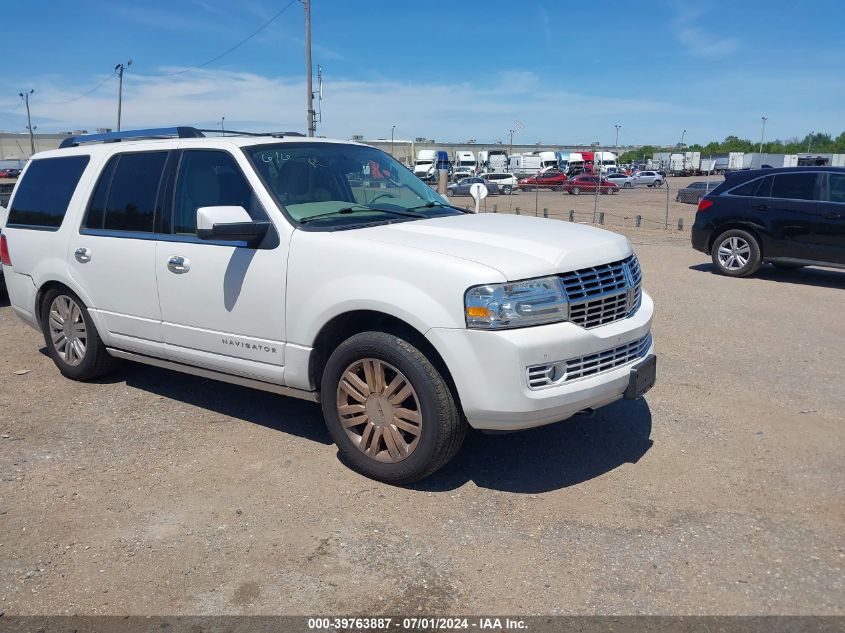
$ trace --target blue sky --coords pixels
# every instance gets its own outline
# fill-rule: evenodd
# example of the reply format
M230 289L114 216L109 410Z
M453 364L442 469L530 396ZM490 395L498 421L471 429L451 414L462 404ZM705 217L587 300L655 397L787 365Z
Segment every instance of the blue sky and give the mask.
M394 124L397 138L427 137L442 140L504 141L517 119L524 127L514 136L517 141L567 144L614 143L614 124L621 124L620 143L678 143L685 128L687 143L706 142L733 134L758 140L762 116L767 116L766 139L802 136L811 131L838 134L845 129L845 37L845 2L838 0L735 0L574 3L547 0L447 2L313 0L313 60L324 67L325 88L318 134L343 138L359 133L368 138L388 137ZM2 15L5 64L0 77L0 131L24 130L25 112L17 92L32 88L33 125L41 132L115 126L117 77L106 78L119 61L135 61L125 77L123 128L179 124L216 126L223 115L229 128L303 130L305 126L303 9L297 0L276 21L238 49L204 68L167 76L215 57L248 35L288 4L289 0L48 1L4 2Z

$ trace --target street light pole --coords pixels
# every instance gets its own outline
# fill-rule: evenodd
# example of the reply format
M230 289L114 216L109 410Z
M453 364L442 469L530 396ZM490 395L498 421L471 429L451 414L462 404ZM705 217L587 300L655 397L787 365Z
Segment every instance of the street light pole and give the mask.
M508 167L510 170L510 164L512 159L513 151L513 136L515 131L512 129L509 130L510 139L508 159L507 164L508 162Z
M618 124L614 126L616 130L615 151L617 156L616 160L618 161L618 149L619 131L622 126Z
M807 153L811 152L810 151L814 133L815 132L811 131L808 136L808 140Z
M19 95L24 101L26 106L27 116L27 128L29 132L30 141L31 149L31 155L35 154L35 147L33 130L32 126L29 102L29 96L34 93L34 88L29 91L24 93L24 92L19 93Z
M394 146L394 139L395 125L393 125L391 131L391 154L395 159Z
M115 71L117 72L119 79L118 111L117 112L117 132L121 131L122 96L123 77L125 68L132 65L132 60L130 59L126 64L122 63L115 66Z
M762 156L762 150L763 142L764 138L765 126L767 120L767 116L763 116L762 118L761 116L762 122L761 137L760 141L759 152Z
M684 145L684 140L686 131L685 128L682 133L682 134L681 140L679 145L682 149Z
M221 131L223 136L225 136L225 116L221 116L221 124L220 122L221 127Z

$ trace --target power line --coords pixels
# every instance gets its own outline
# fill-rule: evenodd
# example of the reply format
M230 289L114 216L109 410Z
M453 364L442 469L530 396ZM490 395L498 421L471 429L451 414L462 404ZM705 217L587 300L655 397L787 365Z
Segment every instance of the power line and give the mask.
M290 8L297 0L291 0L287 5L269 19L256 30L246 37L222 53L200 64L184 69L170 73L155 75L147 75L153 77L168 77L180 75L195 70L203 68L217 61L237 49L262 31Z
M39 102L39 104L44 105L61 105L73 102L78 100L84 97L89 95L97 90L117 73L113 71L90 90L84 93L70 99L62 101L56 102Z

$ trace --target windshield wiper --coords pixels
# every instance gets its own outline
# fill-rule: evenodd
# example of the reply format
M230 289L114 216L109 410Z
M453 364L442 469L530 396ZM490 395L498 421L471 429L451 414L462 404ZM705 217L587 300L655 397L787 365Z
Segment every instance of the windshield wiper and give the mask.
M461 208L435 201L432 201L427 204L411 207L407 211L412 211L417 209L430 208L440 207L455 210L465 214L471 213L471 212Z
M375 211L384 213L399 217L424 218L421 214L409 212L397 211L380 208L364 205L353 205L333 211L319 214L301 219L298 223L303 224L316 220L339 215L349 214L361 211Z

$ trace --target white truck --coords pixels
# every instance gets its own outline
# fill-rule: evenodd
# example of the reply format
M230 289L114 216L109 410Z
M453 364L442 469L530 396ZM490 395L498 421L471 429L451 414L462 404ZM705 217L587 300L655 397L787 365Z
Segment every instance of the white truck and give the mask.
M729 153L716 156L713 157L715 161L715 169L716 173L723 173L726 171L731 171L743 169L744 158L745 152L729 152Z
M531 176L542 172L559 169L559 162L557 152L532 152L512 155L509 159L508 170L515 175L519 177L524 177Z
M478 171L478 163L473 152L469 151L457 151L454 156L452 177L455 181L467 177L474 176Z
M743 168L755 169L759 169L765 166L774 168L785 167L794 167L798 166L798 154L784 154L758 153L745 153L743 164Z
M413 174L423 180L433 179L436 174L437 150L418 150L417 157L413 169Z
M12 309L23 321L42 333L48 354L64 377L88 382L117 369L118 360L129 360L317 402L345 462L371 478L398 484L419 480L446 464L459 450L468 426L490 431L511 431L552 423L616 401L641 397L655 382L656 361L651 333L653 303L643 289L641 268L626 237L585 225L509 214L472 214L453 207L385 152L359 143L289 135L204 137L202 131L184 127L68 137L59 149L37 153L28 164L11 199L8 220L0 235L0 255ZM76 433L102 433L82 420L73 420ZM120 437L120 420L113 420L109 436ZM94 384L84 397L97 397Z

